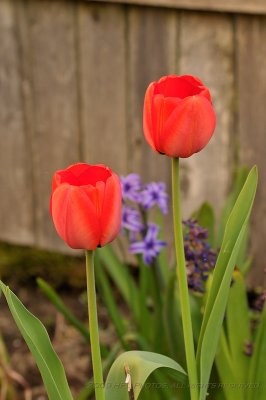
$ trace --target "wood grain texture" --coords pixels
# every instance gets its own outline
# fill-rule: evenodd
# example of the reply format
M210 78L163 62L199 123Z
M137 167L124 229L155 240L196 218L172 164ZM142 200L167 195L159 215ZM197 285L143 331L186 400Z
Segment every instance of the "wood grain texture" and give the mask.
M181 163L182 168L183 198L185 206L185 211L187 216L206 200L213 204L218 214L221 208L227 192L232 170L232 147L230 143L230 137L233 133L233 116L234 76L233 51L233 24L230 16L216 15L204 13L200 14L183 12L181 17L180 40L180 73L196 75L209 87L217 117L217 125L214 135L206 148Z
M0 112L0 131L1 135L0 158L0 185L1 189L0 206L0 239L8 241L16 240L16 242L23 244L33 244L34 238L32 192L32 186L27 138L25 128L23 112L22 90L21 69L19 47L16 26L14 3L6 0L2 0L0 7L0 36L1 40L0 51L0 97L1 101Z
M119 6L90 5L81 2L79 6L78 15L79 67L82 137L83 160L90 163L104 163L114 169L118 173L125 173L127 161L126 142L126 70L125 16L123 7Z
M33 161L35 196L36 244L42 247L67 249L56 233L49 212L51 181L54 171L67 167L71 163L79 161L79 130L77 106L77 84L75 52L75 21L74 6L72 2L54 1L37 1L31 0L26 3L26 13L28 28L29 55L28 66L31 72L31 91L33 108L32 112L33 124Z
M228 0L212 2L205 0L166 0L163 7L141 7L129 4L131 0L123 0L124 5L96 2L56 0L26 0L22 1L2 0L0 4L0 133L1 137L0 172L1 195L0 202L0 239L16 243L33 244L48 248L67 250L55 232L49 213L50 184L53 172L77 161L109 164L117 173L139 172L145 181L165 180L170 189L170 160L153 152L145 141L142 128L142 109L145 90L150 82L170 73L189 73L198 75L211 90L217 115L217 128L214 136L207 148L187 160L182 160L183 208L186 216L207 197L219 211L229 185L234 163L258 163L260 180L252 222L252 252L255 256L254 282L261 283L262 272L265 267L262 254L266 232L265 183L266 176L265 147L266 115L265 111L266 77L266 17L194 12L177 10L193 7L200 9L235 11L255 13L263 12L264 1L242 2ZM162 5L159 0L135 0L141 4Z
M128 167L130 171L140 173L145 182L163 180L168 183L168 189L170 189L170 161L167 157L161 156L154 152L145 141L143 133L142 121L144 96L149 83L160 78L161 76L176 72L177 44L176 40L178 25L177 15L166 10L159 10L147 8L142 9L135 7L129 8L128 21L128 55L127 112L128 121L127 132L129 150Z
M94 0L95 2L116 3L131 4L136 5L158 7L166 7L178 9L191 10L211 11L228 12L240 13L259 14L266 14L266 4L265 0L214 0L148 0Z
M240 162L251 166L257 163L259 172L259 184L252 217L251 246L251 252L254 256L254 267L252 270L252 282L258 285L262 285L263 281L262 277L265 270L265 259L264 254L265 248L266 226L266 159L265 155L266 147L265 143L266 133L266 114L265 109L266 87L266 17L248 17L239 16L237 19L236 31L237 39L237 64L239 120L239 148ZM266 282L264 273L264 283Z

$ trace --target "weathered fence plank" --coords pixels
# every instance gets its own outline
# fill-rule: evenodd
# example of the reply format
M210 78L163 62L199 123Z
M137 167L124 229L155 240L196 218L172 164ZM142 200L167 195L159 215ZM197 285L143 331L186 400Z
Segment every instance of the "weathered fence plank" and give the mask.
M182 13L180 23L180 73L192 74L200 77L206 85L210 88L217 117L217 126L213 137L207 147L201 152L182 162L183 174L184 203L187 215L204 201L208 199L215 207L218 214L227 192L232 170L230 137L233 127L233 115L232 108L234 92L233 37L233 28L231 17L217 14Z
M129 9L128 18L128 62L127 107L128 125L127 130L128 134L129 158L129 170L140 173L143 178L144 182L155 180L163 180L169 182L170 176L170 160L163 156L159 156L150 149L143 136L142 119L143 105L144 95L149 83L160 78L161 76L176 72L177 44L176 40L177 36L178 21L176 15L166 10L161 10L133 7Z
M252 271L252 281L261 285L263 281L262 276L262 272L266 267L264 254L266 233L266 159L265 155L266 147L266 117L265 106L266 84L266 17L238 17L237 19L237 72L238 95L239 117L239 143L240 161L250 165L257 164L259 171L259 183L258 190L252 217L251 251L254 256L254 267Z
M210 0L92 0L96 2L115 3L122 3L124 4L135 5L157 7L169 7L174 9L195 10L209 11L232 12L240 13L259 14L266 14L266 4L265 0L214 0L216 1Z
M33 127L34 131L32 140L34 148L33 162L34 178L36 220L36 242L38 246L54 248L60 246L64 249L62 242L57 236L49 215L49 203L51 180L53 172L79 160L79 129L77 107L76 59L75 48L75 29L74 6L73 2L52 1L38 1L32 0L26 3L26 12L28 16L30 52L31 57L28 61L28 67L31 71L32 79L33 116L34 114Z
M266 233L265 214L265 185L266 171L264 158L266 118L264 103L266 88L266 17L178 11L187 8L258 13L266 13L265 1L239 1L177 0L136 0L131 3L169 6L173 8L130 6L131 0L120 0L124 5L105 2L32 0L22 1L1 0L0 5L0 101L0 128L1 140L0 175L2 191L0 203L1 240L67 250L56 234L49 215L50 184L53 171L80 160L93 163L106 163L119 173L139 172L145 181L164 179L170 188L170 162L165 158L153 153L143 138L142 121L143 99L147 84L169 73L197 74L211 90L217 115L217 131L206 150L182 162L184 211L188 214L205 199L211 201L219 212L228 188L233 168L240 162L259 163L260 183L252 225L252 245L257 271L263 270L263 241Z
M0 228L2 240L14 240L19 243L26 244L32 244L34 239L32 185L31 178L30 163L27 156L29 143L25 129L23 114L22 89L22 83L20 65L20 57L18 40L17 35L14 4L7 0L2 0L0 8L0 36L1 40L0 51L0 97L1 101L0 112L1 145L0 168L0 184L1 188L0 211Z
M82 153L83 159L90 163L105 163L119 173L125 172L127 166L126 107L126 54L125 31L125 15L123 7L119 6L89 5L81 2L78 11L78 31L80 95L82 130Z

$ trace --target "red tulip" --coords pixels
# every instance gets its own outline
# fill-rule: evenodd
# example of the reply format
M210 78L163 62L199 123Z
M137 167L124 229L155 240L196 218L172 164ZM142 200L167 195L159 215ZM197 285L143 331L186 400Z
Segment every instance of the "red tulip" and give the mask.
M98 246L103 246L113 240L119 232L121 220L121 186L120 181L117 175L113 173L111 169L103 165L90 165L82 163L78 163L68 167L67 169L58 171L53 176L50 208L55 227L60 237L71 247L77 249L82 249L93 250Z
M172 75L161 78L158 82L152 82L147 89L144 102L144 109L143 124L145 137L149 145L157 152L173 157L181 157L186 158L199 151L208 143L214 131L216 123L216 116L211 101L211 97L209 91L198 78L188 75L181 76Z

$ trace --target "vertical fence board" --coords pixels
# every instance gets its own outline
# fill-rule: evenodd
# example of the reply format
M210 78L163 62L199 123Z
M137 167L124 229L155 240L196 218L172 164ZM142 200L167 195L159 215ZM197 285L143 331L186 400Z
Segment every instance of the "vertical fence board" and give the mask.
M206 85L210 88L217 116L217 126L213 137L205 150L182 162L183 174L183 189L185 209L187 215L204 201L208 199L219 213L226 194L231 174L230 134L233 128L233 114L232 110L234 90L233 47L233 28L231 17L215 14L183 13L181 18L180 39L180 74L192 74L201 78Z
M178 22L175 13L165 10L159 10L146 8L130 7L128 13L128 75L127 94L128 98L127 105L128 126L127 128L129 152L128 165L128 169L141 174L144 181L159 180L163 180L167 182L169 187L170 171L170 160L153 152L146 142L143 135L142 120L144 95L149 83L160 78L161 76L176 72L176 58L177 52L176 35Z
M20 65L19 49L16 32L16 23L14 9L14 4L6 0L2 0L0 8L0 36L1 40L0 51L0 97L1 101L0 112L1 145L0 168L0 184L1 188L0 207L0 222L1 240L15 240L19 243L28 244L33 242L32 193L31 177L28 160L28 145L24 125L22 95L22 87Z
M77 108L77 87L76 76L74 16L73 2L52 1L37 1L31 0L27 4L29 31L29 38L31 49L31 58L29 62L29 68L31 68L32 78L33 113L34 137L32 138L34 147L34 180L35 190L37 234L36 242L38 246L66 248L56 234L49 213L49 204L51 181L52 175L55 170L64 168L69 164L79 160L79 138Z
M125 117L126 113L125 88L125 63L126 59L125 46L125 27L124 10L122 6L89 5L85 3L80 3L78 13L79 41L80 86L83 158L90 163L105 163L119 173L124 173L127 159L126 148L126 128Z
M237 66L238 88L239 120L239 141L240 161L251 166L256 163L259 170L259 185L252 217L251 253L254 255L254 267L252 270L252 281L258 285L263 283L262 274L265 269L265 259L264 255L266 231L266 159L265 155L266 121L265 103L266 87L266 17L246 17L242 16L237 18Z

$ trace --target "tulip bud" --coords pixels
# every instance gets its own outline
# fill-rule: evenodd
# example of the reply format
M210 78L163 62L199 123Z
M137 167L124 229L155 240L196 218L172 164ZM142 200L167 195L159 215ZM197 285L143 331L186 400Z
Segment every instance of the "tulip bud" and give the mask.
M145 138L153 150L171 157L179 157L186 158L199 151L206 146L213 134L216 123L216 116L211 101L211 97L209 91L198 78L187 75L181 76L171 75L162 78L157 82L152 82L149 86L145 95L144 106L143 125Z
M122 200L121 199L121 186L120 181L117 175L113 173L111 169L103 165L90 165L83 163L78 163L68 167L67 169L55 172L52 182L52 190L50 208L53 221L58 234L71 248L79 249L94 250L98 246L103 246L112 241L117 235L120 229Z

